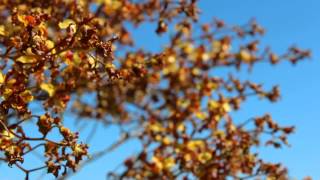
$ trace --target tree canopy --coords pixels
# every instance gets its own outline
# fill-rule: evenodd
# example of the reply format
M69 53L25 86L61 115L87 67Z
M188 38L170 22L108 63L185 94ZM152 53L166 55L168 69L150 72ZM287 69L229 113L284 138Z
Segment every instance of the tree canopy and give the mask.
M287 170L282 164L266 162L255 149L262 145L268 145L277 148L288 143L286 137L294 131L294 126L281 126L268 114L241 120L233 119L229 112L239 110L248 97L255 96L274 102L280 98L279 86L267 89L257 82L243 81L232 73L227 76L220 76L215 73L217 69L252 69L258 63L267 63L273 65L286 61L294 64L310 56L310 52L293 46L282 54L276 54L268 47L262 47L259 40L264 34L264 28L253 20L241 26L228 25L224 21L214 18L206 23L200 23L198 19L201 14L196 0L51 0L1 0L0 6L0 161L23 171L27 180L33 172L43 170L57 177L63 178L95 159L111 151L116 151L119 146L132 139L139 140L140 152L129 157L123 162L124 170L110 173L108 177L118 179L174 179L178 178L189 179L244 179L252 177L265 177L271 179L287 179ZM99 152L89 148L87 142L81 142L81 132L73 132L64 124L68 119L68 112L78 117L77 121L87 121L98 122L100 126L118 126L122 134L116 143ZM157 53L138 47L135 43L140 40L132 38L132 31L128 25L138 28L145 23L156 24L154 30L155 36L169 36L169 42ZM26 157L35 151L43 157L43 164L38 167L28 167L24 166ZM108 144L108 139L103 138L102 143ZM92 99L87 99L88 94L94 95Z

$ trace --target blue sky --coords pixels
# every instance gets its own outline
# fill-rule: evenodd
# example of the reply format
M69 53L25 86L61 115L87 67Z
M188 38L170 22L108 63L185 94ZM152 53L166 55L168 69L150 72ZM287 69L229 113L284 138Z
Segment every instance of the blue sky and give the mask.
M271 45L273 50L277 52L284 52L290 45L297 45L303 48L309 48L313 51L313 56L312 60L300 63L298 66L293 66L288 63L284 63L278 66L274 67L264 64L259 65L250 74L246 73L240 73L240 78L247 79L262 83L267 86L279 84L282 92L282 97L280 102L274 104L264 101L259 101L256 99L251 99L244 105L242 110L234 114L234 118L245 119L257 115L262 115L269 111L280 123L288 125L292 124L297 126L297 132L288 139L293 147L276 150L269 148L261 148L261 155L266 159L271 161L284 163L289 169L290 175L299 179L306 176L311 176L315 179L320 179L320 157L317 152L320 152L320 144L318 138L320 135L320 121L318 121L320 110L320 83L319 79L320 75L320 63L319 59L320 55L320 48L318 34L320 31L320 16L319 12L320 2L316 0L267 0L225 0L221 1L213 0L200 0L200 7L202 10L201 21L209 21L214 17L225 20L228 24L244 24L252 18L256 18L257 21L267 29L267 33L262 40L262 44ZM136 153L133 142L122 147L119 151L108 155L75 176L71 179L87 179L84 177L92 177L101 178L105 177L105 171L111 170L120 163L126 154ZM137 45L148 49L157 49L166 42L166 38L161 38L153 36L154 26L142 26L135 31L134 37L140 40Z
M265 159L276 162L281 162L288 167L291 176L300 179L305 176L311 176L315 179L320 179L320 144L319 140L320 134L320 123L319 119L320 115L320 69L320 45L319 41L320 23L320 16L319 11L320 5L320 1L316 0L227 0L220 1L213 0L200 0L200 6L202 10L202 15L201 20L206 21L210 21L213 16L224 20L229 24L244 24L253 17L268 30L262 41L263 44L271 45L273 50L277 52L283 52L292 44L311 49L313 53L312 60L303 62L295 66L285 63L275 67L264 64L259 65L249 74L246 72L240 73L241 79L248 79L262 83L267 86L279 84L282 92L282 96L281 101L275 104L255 99L250 99L243 107L241 111L234 113L234 117L240 119L247 119L256 115L262 115L269 111L280 123L290 125L296 125L297 129L296 133L289 138L292 147L279 150L274 150L270 148L262 148L260 152ZM130 142L114 152L88 166L82 171L70 179L78 180L87 179L105 179L106 171L112 171L128 155L138 151L134 142ZM154 27L148 26L144 26L137 29L135 33L135 38L139 38L139 46L151 49L156 49L166 41L153 35ZM105 141L110 143L110 139L115 139L116 129L112 127L106 130L99 131L95 139L92 143L92 149L102 149L105 145ZM22 174L12 169L6 168L2 164L0 167L0 179L20 179Z
M305 176L309 175L316 179L320 179L320 157L317 152L320 152L319 134L320 121L319 123L320 103L320 85L319 81L320 73L320 63L319 59L320 51L319 40L320 24L319 20L320 16L319 12L320 2L316 0L263 0L259 1L255 0L238 0L210 1L201 1L201 6L203 10L203 19L209 19L212 15L224 20L229 23L239 24L244 23L249 19L253 17L267 29L267 35L262 39L262 43L271 45L273 50L277 52L283 51L292 44L311 49L313 53L313 57L311 61L304 62L294 67L286 63L275 68L267 65L258 65L251 74L243 74L244 77L263 83L266 85L279 84L282 92L282 97L279 103L273 104L266 102L258 102L252 98L235 116L240 118L244 118L249 116L262 114L269 111L275 119L284 124L292 124L296 125L297 129L296 133L288 139L293 147L275 151L265 147L261 152L263 157L271 161L279 161L284 163L289 169L290 175L299 179Z

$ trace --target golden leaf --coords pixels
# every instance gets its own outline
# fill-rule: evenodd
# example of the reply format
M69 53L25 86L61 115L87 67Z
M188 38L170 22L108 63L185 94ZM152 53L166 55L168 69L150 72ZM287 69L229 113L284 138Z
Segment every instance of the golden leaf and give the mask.
M40 83L40 88L48 93L51 98L53 96L55 92L55 88L52 84L48 83L42 83L41 85Z
M182 123L180 123L177 128L177 130L181 132L185 131L186 128L184 124Z
M166 75L170 74L171 73L175 73L178 69L179 71L179 68L176 63L172 63L174 64L171 64L163 69L163 74Z
M91 68L96 68L97 66L96 59L95 61L94 57L90 56L88 57L88 61L89 63Z
M167 59L168 64L169 63L173 63L176 62L176 57L174 55L170 55Z
M33 97L31 91L27 90L23 91L21 94L20 92L20 96L25 103L27 103L33 100Z
M212 158L212 154L208 152L202 152L204 153L200 153L198 156L198 160L202 163L206 163L208 161Z
M222 45L220 41L213 41L212 44L212 51L215 53L220 52Z
M192 68L192 74L196 76L201 74L201 69L199 68Z
M38 60L33 56L29 55L30 56L20 56L20 57L15 60L22 63L34 63Z
M164 161L164 168L167 169L171 169L174 165L175 167L175 159L172 157L168 157L170 158L166 158Z
M54 53L55 55L56 51L57 50L51 48L55 48L54 47L55 45L53 41L49 40L46 40L45 43L48 49L50 50L53 49L52 50L53 55Z
M0 84L3 84L5 80L5 76L2 72L1 70L0 73Z
M174 165L175 167L175 159L172 157L167 158L163 160L162 160L159 158L155 156L152 157L152 162L154 162L156 166L159 170L166 169L171 169Z
M120 8L121 8L122 3L120 2L122 1L116 0L104 0L105 5L106 3L105 10L107 13L111 13Z
M222 106L225 111L226 112L230 112L231 111L231 107L230 107L229 103L226 102L222 104Z
M221 120L221 116L217 114L218 115L214 115L213 118L214 121L219 122Z
M207 116L207 114L203 112L196 112L195 115L198 119L203 120L205 120Z
M13 78L14 79L9 79L7 82L8 85L10 86L14 85L17 81L17 80Z
M183 52L187 54L191 54L194 50L194 48L193 44L189 43L182 43L181 46Z
M5 36L6 34L5 28L4 25L0 25L0 35Z
M160 135L156 135L155 138L156 141L161 141L162 140L162 136Z
M149 129L154 132L159 132L163 131L163 126L162 128L161 124L157 123L153 123L149 125Z
M6 98L7 100L8 96L9 98L12 93L13 92L12 89L6 88L5 87L3 94L2 94L5 100Z
M275 180L277 179L273 176L270 176L266 177L266 180Z
M226 136L224 131L220 130L217 130L214 132L214 136L224 138Z
M201 149L205 147L205 145L203 141L199 140L191 140L193 141L189 141L187 144L187 148L193 151L197 150L199 148Z
M247 63L249 63L253 61L254 59L252 55L246 50L240 50L239 54L237 56L239 59Z
M46 36L48 32L47 31L47 25L43 22L41 22L39 26L37 28L39 31L41 36Z
M179 99L177 102L177 104L179 107L186 108L190 105L190 101L185 99Z
M28 21L24 18L27 16L19 14L18 15L17 17L20 22L24 24L24 26L27 26L28 25Z
M213 110L219 107L219 103L218 102L214 100L210 100L208 104L210 110Z
M183 157L186 162L193 160L192 159L192 158L191 154L187 153L186 154L185 153Z
M162 138L162 143L165 145L169 145L171 143L171 139L169 137L166 137Z
M65 19L65 20L61 22L60 21L58 25L60 29L65 29L69 27L71 25L75 25L74 29L75 28L76 30L76 25L75 21L74 21L71 19Z
M215 90L219 87L218 84L213 82L209 82L207 85L207 87L211 90Z
M74 53L73 55L73 59L71 63L70 61L70 64L67 65L69 65L73 63L76 65L79 65L81 63L81 59L78 53Z
M26 55L29 56L35 55L32 51L32 47L31 49L30 47L26 49Z
M12 108L18 110L19 111L23 109L24 107L24 106L19 104L13 103L11 105Z
M116 67L114 64L110 63L105 63L105 68L108 69L115 69Z
M210 59L210 55L208 53L204 53L201 55L201 59L206 62Z
M13 139L15 136L15 135L7 130L3 130L0 134L3 138L4 136L4 139L9 140Z
M73 152L75 156L82 156L80 155L85 154L85 150L82 148L80 144L76 144L73 148Z
M152 158L152 162L154 162L157 168L161 170L163 169L163 165L161 161L158 157L153 156Z

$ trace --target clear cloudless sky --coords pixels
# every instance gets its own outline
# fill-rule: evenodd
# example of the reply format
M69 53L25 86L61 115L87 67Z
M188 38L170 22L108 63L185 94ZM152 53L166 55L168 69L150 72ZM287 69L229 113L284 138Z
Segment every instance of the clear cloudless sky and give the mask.
M316 179L320 179L320 123L319 119L320 115L320 37L320 0L218 0L200 0L200 7L202 10L201 21L209 21L214 17L224 20L229 24L244 24L253 17L267 30L265 36L262 40L263 44L271 46L274 51L279 52L283 52L291 45L297 45L303 48L308 48L312 50L313 55L311 60L300 63L296 66L285 63L274 67L264 64L259 65L250 73L239 73L240 79L249 79L253 81L262 83L268 87L279 83L282 94L281 101L275 104L255 99L249 99L239 112L234 112L234 118L243 119L247 119L254 116L262 115L267 112L271 113L275 119L282 124L291 125L295 125L297 128L295 135L290 136L289 141L292 146L277 150L270 148L260 148L261 156L270 161L275 162L281 162L286 165L289 169L290 176L300 179L306 176L310 176ZM129 155L139 151L135 142L129 142L116 151L107 155L103 158L86 167L80 172L71 178L73 180L92 179L106 179L106 172L112 171L117 166ZM139 39L138 45L147 49L157 49L167 41L153 35L154 26L143 26L135 30L134 37ZM92 142L91 148L95 150L103 148L106 142L116 138L117 130L113 127L106 131L101 128ZM0 167L0 180L5 179L21 179L22 175L13 169L5 168L2 164ZM46 179L51 179L53 176L46 176Z
M310 48L313 54L312 59L293 66L288 63L284 63L278 66L273 67L265 64L258 65L250 74L245 73L241 74L241 78L263 83L267 86L279 84L282 92L282 97L280 102L274 104L250 98L241 111L234 113L234 118L246 119L255 115L261 115L269 111L277 121L283 124L289 125L292 124L298 127L296 133L289 138L290 148L284 148L280 150L275 150L271 148L261 148L261 156L270 161L277 162L281 162L289 168L290 175L299 179L306 176L310 176L316 179L320 179L320 143L319 139L320 135L320 58L320 15L319 11L320 5L320 1L316 0L225 0L200 0L200 8L202 9L201 22L209 21L214 17L224 20L229 24L244 24L252 18L256 18L259 23L267 29L266 34L262 41L263 44L272 46L273 50L280 53L285 51L290 45L297 45L303 48ZM119 159L123 159L125 155L135 152L134 142L124 146L120 151L107 156L103 159L98 161L93 165L87 167L88 169L71 178L73 179L87 179L84 177L105 177L105 171L111 170L120 162ZM154 26L144 26L137 29L134 34L135 38L139 39L138 46L149 49L156 49L167 41L160 38L153 36Z

